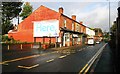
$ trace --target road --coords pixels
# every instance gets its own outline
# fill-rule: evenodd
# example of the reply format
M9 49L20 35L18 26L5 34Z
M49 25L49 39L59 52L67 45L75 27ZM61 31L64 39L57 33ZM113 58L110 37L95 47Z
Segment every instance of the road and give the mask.
M14 58L13 55L8 53L7 54L7 55L9 58L3 56L4 58L2 62L0 62L0 65L2 65L2 72L73 72L80 73L81 70L86 67L87 63L92 59L90 58L97 57L95 56L94 55L99 52L97 51L102 52L101 48L103 47L104 49L105 43L103 42L99 43L101 44L96 44L92 46L86 46L82 48L76 49L78 51L73 51L64 53L60 53L56 51L43 51L35 50L27 51L25 52L21 51L18 53L14 54ZM25 55L28 54L27 56ZM22 55L19 55L20 54Z

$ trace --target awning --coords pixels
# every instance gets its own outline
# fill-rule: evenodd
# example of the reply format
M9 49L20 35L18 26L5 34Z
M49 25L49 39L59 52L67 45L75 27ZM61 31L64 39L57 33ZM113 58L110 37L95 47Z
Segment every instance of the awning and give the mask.
M73 34L73 37L78 37L78 35L77 34Z
M83 33L70 30L65 27L60 27L60 31L69 32L75 34L83 34Z

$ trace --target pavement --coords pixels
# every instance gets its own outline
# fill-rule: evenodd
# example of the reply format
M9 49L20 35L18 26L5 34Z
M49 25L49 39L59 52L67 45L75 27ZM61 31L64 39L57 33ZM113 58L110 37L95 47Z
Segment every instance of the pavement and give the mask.
M76 46L62 47L53 48L43 49L39 48L41 49L37 48L24 49L26 50L18 48L17 50L11 50L13 49L9 50L6 49L6 51L3 51L2 52L2 61L4 61L17 58L29 56L38 54L42 54L51 53L55 51L58 51L60 53L67 53L69 50L69 52L76 51L73 49L78 49L86 46L84 45L74 45ZM5 49L6 48L1 48L4 49L5 50ZM16 57L16 55L17 55L17 56Z
M106 73L111 72L115 72L114 64L115 65L113 62L113 54L109 45L108 43L107 45L102 52L102 53L96 66L94 72L108 72Z

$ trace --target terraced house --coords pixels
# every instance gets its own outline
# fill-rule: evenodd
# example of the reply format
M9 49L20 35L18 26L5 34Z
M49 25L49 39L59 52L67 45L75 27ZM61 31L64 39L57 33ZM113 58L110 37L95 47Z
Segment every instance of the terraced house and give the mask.
M50 43L56 43L56 42L60 44L60 46L70 46L84 43L86 39L87 35L86 34L86 26L83 25L82 22L80 22L76 21L76 15L71 15L71 17L69 17L65 15L64 14L64 10L61 6L58 10L58 12L46 7L42 5L37 9L30 15L19 24L17 30L13 31L13 30L8 32L8 36L11 37L12 37L16 40L28 42L33 42Z

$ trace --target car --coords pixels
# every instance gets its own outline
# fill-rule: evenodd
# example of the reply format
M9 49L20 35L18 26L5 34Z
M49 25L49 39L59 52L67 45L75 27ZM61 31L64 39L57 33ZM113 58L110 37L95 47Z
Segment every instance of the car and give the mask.
M97 41L96 40L96 44L99 44L101 42Z
M88 41L88 45L94 45L94 39L93 38L89 38Z

